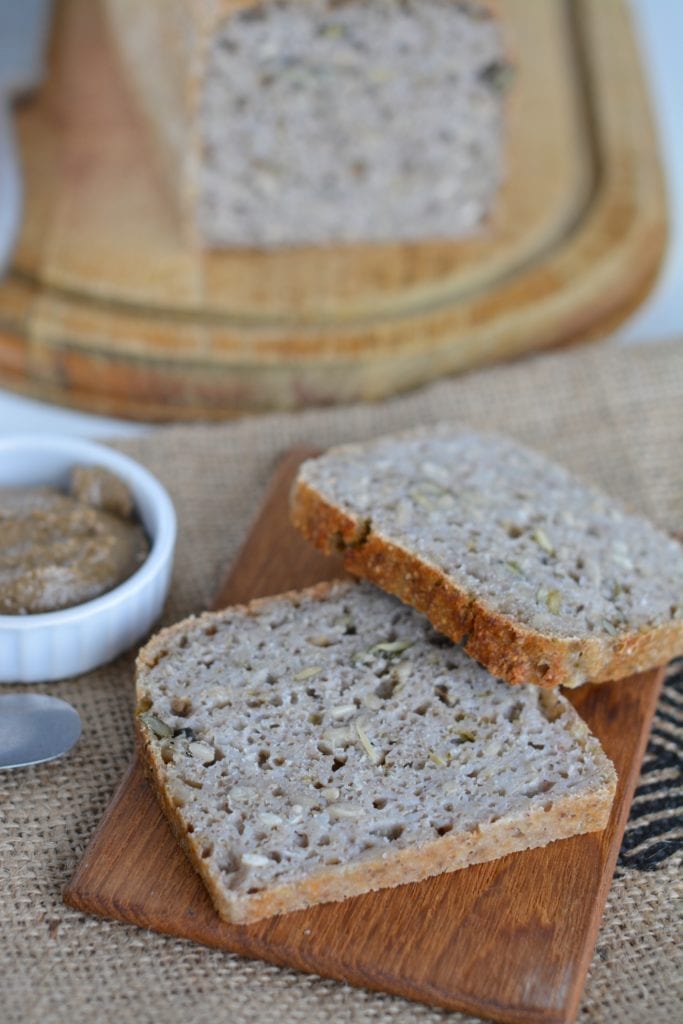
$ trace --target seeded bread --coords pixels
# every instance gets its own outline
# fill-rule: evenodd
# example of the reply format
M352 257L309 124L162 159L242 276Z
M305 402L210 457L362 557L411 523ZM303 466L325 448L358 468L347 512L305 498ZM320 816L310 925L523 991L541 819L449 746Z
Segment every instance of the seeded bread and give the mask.
M471 0L270 0L258 4L249 0L107 0L110 22L127 75L159 147L165 169L195 238L209 247L267 247L366 241L465 237L478 229L488 212L502 176L503 92L509 71L499 27L489 4Z
M137 662L138 735L141 752L165 812L225 921L243 922L430 876L606 826L616 777L599 744L563 696L526 685L514 690L492 677L412 609L367 584L337 582L190 619L160 633L143 648Z
M619 678L658 665L683 652L683 550L680 544L536 453L506 439L461 432L445 425L356 445L341 446L303 465L292 488L291 520L319 549L342 552L347 568L424 612L435 627L457 642L496 675L511 683L529 682L548 687Z

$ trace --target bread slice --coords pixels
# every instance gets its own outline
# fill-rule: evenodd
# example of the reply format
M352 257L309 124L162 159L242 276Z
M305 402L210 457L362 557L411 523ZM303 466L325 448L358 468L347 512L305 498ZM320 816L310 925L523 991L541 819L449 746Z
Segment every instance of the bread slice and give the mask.
M529 686L514 690L492 677L408 606L370 586L348 582L331 583L190 619L160 633L141 651L137 663L138 734L141 752L165 812L225 921L244 922L419 879L606 826L615 787L614 767L564 696Z
M110 23L129 81L144 113L190 232L207 247L270 247L368 241L466 237L477 231L488 214L503 175L503 94L509 71L501 31L489 5L478 0L274 0L107 0Z
M291 502L292 521L314 545L327 552L341 551L349 571L371 580L427 615L435 627L457 642L495 674L510 683L529 682L548 687L619 678L664 663L683 652L683 547L646 521L628 514L611 500L544 458L508 439L479 435L442 425L356 445L342 446L303 464L294 485Z

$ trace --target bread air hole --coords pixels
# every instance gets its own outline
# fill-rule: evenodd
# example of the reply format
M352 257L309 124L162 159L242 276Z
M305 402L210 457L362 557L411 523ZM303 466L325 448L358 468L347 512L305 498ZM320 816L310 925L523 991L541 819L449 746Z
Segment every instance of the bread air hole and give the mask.
M452 646L452 641L447 637L437 632L433 632L428 634L426 638L428 643L432 646L439 648L449 647Z
M453 823L445 823L434 827L437 834L441 837L447 834L453 830Z
M213 843L206 843L202 848L201 855L203 859L207 859L212 855L214 848Z
M383 798L377 798L373 800L373 807L376 809L381 810L385 808L387 804L387 798L381 797Z
M149 659L146 663L149 668L154 668L158 665L160 661L168 655L168 651L164 649L156 653L150 660Z
M268 852L267 856L276 863L282 863L282 855L280 851L274 850Z
M170 705L172 713L179 717L184 718L188 717L193 711L193 707L192 702L188 696L176 696L172 698Z
M392 698L398 684L398 680L392 676L385 676L374 690L375 695L381 699L386 700Z
M238 856L232 851L228 851L218 866L220 872L227 874L235 874L239 871L240 863Z
M523 705L521 702L517 702L511 706L505 714L505 718L510 722L516 722L520 717L522 713L523 709Z
M404 827L398 823L390 826L376 830L375 834L382 836L391 841L395 841L401 837L404 831Z
M414 714L421 716L425 716L429 708L429 704L430 703L426 702L413 709Z
M347 757L344 755L335 755L332 766L332 771L335 772L342 768L347 762Z
M310 841L308 835L305 833L295 833L294 838L294 844L300 848L304 849L308 848Z
M536 784L529 787L524 791L524 796L531 797L548 792L554 787L555 783L549 780L542 780Z

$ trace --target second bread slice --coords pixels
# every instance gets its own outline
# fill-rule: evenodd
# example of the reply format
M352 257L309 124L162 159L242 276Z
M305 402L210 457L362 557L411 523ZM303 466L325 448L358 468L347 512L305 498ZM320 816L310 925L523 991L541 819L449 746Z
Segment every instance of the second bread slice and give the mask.
M302 465L292 492L292 520L308 539L327 552L342 551L346 567L425 613L435 627L459 643L491 672L511 683L529 682L546 687L615 679L662 664L683 652L683 547L643 519L625 513L616 503L535 452L502 437L483 436L442 425L360 444L342 446Z

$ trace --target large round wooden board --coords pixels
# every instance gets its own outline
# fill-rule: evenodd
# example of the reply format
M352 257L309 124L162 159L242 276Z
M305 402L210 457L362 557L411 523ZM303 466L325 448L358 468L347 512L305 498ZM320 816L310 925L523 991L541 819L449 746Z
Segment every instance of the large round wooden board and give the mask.
M642 298L658 267L666 236L666 214L654 135L623 0L508 0L504 6L519 70L508 107L507 178L486 231L469 242L360 246L263 252L202 252L187 244L146 135L111 51L99 6L90 0L64 0L58 14L49 79L38 97L21 111L19 127L27 190L25 219L13 269L0 291L0 382L40 397L108 413L154 419L225 417L248 411L382 397L441 375L533 349L604 333Z

